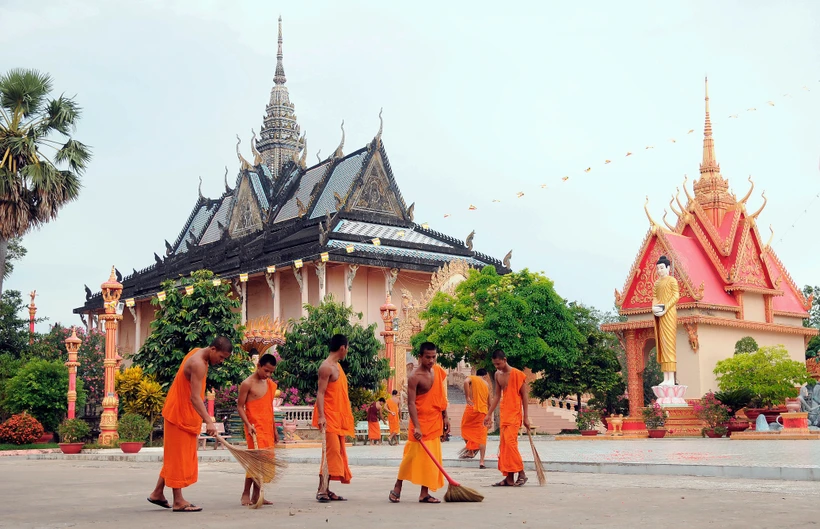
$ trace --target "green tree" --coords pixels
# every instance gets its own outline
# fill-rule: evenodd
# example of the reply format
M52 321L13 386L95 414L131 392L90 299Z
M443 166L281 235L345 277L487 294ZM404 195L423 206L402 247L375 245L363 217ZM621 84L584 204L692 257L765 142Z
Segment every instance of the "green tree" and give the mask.
M756 351L759 347L756 341L750 336L746 336L737 341L735 345L734 354L739 354L750 353Z
M27 253L26 249L22 244L22 238L16 237L9 240L4 273L4 279L8 279L14 270L14 261L18 261L24 257Z
M812 304L809 313L809 318L802 321L805 328L808 327L820 328L820 286L805 285L802 291L805 297L813 296Z
M363 318L362 313L354 313L352 309L336 302L330 296L318 306L305 305L308 314L294 323L285 335L286 343L277 349L281 359L275 374L282 388L295 387L303 397L310 395L315 397L318 387L318 379L317 374L319 366L329 353L329 341L334 334L343 334L347 336L349 344L347 357L341 364L347 376L350 387L376 390L381 382L391 375L388 359L379 357L379 353L383 346L374 333L377 327L375 323L365 327L360 323Z
M820 352L820 336L813 336L809 341L806 351L805 355L806 359L817 357Z
M432 341L440 349L439 362L446 367L455 367L462 359L477 368L493 369L490 356L493 350L502 349L513 367L530 369L535 373L547 373L569 369L578 361L583 337L576 327L573 316L566 303L554 290L552 281L543 275L524 270L500 276L493 267L488 266L479 271L471 270L466 279L457 286L453 296L439 292L431 301L426 311L422 313L425 323L423 330L411 339L415 350L423 341Z
M0 293L2 293L9 243L13 238L20 237L30 230L56 218L60 208L77 197L80 189L80 177L91 157L91 149L71 136L81 114L81 109L73 99L61 95L55 99L48 98L54 83L49 75L34 70L13 69L0 77Z
M33 359L20 368L16 374L6 385L6 405L11 412L16 413L27 411L41 422L47 432L54 432L67 413L68 369L62 362ZM76 382L77 399L75 408L80 409L84 406L86 395L83 384L79 378Z
M796 387L814 380L808 375L805 363L792 360L783 345L761 347L755 352L737 355L717 362L714 370L720 391L725 392L740 390L746 388L754 394L754 405L770 407L783 404L785 398L792 398L797 396L798 391Z
M29 321L20 316L24 313L25 307L20 292L15 290L8 290L0 295L0 354L7 354L16 359L23 358L27 352L29 337Z
M183 359L192 349L208 346L215 337L221 335L229 339L234 345L234 353L222 364L209 369L208 386L219 388L239 383L254 369L246 353L240 347L244 330L240 325L241 315L235 311L242 303L231 294L231 287L226 281L214 286L215 275L209 270L200 270L191 273L190 278L182 278L178 281L164 281L161 287L166 293L166 300L160 303L157 297L151 300L157 308L155 319L151 324L151 332L142 347L133 357L133 363L142 367L145 373L153 375L163 388L167 388L173 380ZM183 289L187 286L194 286L194 292L188 296Z
M604 315L595 309L575 302L569 304L569 309L573 316L575 326L584 338L579 347L580 353L568 368L544 372L538 379L532 382L531 394L542 401L552 398L564 398L574 395L580 405L582 394L592 393L602 397L619 384L623 385L623 380L620 374L621 366L616 353L620 347L615 336L600 330Z

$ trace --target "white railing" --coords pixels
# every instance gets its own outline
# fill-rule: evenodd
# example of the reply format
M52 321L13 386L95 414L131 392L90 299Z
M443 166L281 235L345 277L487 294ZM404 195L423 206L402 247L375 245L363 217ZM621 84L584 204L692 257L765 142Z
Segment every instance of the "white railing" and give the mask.
M309 427L312 423L314 406L281 406L276 408L276 411L284 413L283 421L289 423L295 422L298 427Z

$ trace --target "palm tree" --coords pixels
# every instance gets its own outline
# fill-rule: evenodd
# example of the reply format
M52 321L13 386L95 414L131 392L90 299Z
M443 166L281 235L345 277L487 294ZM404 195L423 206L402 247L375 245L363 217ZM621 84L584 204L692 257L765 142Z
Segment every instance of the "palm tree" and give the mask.
M51 76L34 70L14 69L0 77L0 295L5 271L9 242L12 238L21 236L29 230L54 219L61 207L78 196L80 188L80 177L91 157L90 148L70 137L82 111L73 99L61 95L56 99L47 98L53 86Z

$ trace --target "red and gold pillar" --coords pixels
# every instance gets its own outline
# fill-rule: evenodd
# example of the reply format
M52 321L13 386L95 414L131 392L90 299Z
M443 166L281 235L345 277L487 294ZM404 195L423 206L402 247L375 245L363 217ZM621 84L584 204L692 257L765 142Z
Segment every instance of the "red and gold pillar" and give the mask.
M77 369L80 364L78 360L78 351L82 341L76 336L76 329L72 326L72 335L64 341L68 352L68 361L64 364L68 367L69 375L69 388L67 393L68 409L68 419L74 419L76 415L76 401L77 397L76 388L76 379Z
M630 329L625 331L626 356L627 364L627 384L629 396L629 417L640 417L644 399L643 390L642 370L643 359L639 341L635 330Z
M33 344L34 339L35 327L35 317L37 308L34 302L36 291L34 291L30 294L31 298L30 304L28 307L30 318L30 333L29 344Z
M104 302L104 313L98 317L104 322L104 330L106 337L104 368L104 386L103 411L100 423L99 445L110 445L118 438L117 429L117 421L118 399L115 393L115 374L118 366L117 341L118 323L123 317L117 313L117 307L122 291L123 286L117 281L114 267L112 267L111 274L108 280L101 285Z
M387 391L390 395L395 388L396 364L394 343L395 333L393 324L397 309L391 302L391 297L388 293L386 297L386 302L380 308L385 330L379 334L384 338L385 346L385 356L389 360L392 373L387 382Z

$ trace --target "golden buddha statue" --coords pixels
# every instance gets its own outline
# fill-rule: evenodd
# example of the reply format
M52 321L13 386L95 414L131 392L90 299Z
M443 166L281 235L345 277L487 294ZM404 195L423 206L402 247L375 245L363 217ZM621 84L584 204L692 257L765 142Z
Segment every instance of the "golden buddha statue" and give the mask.
M663 373L664 379L660 386L675 386L677 317L676 305L680 297L678 281L671 274L671 261L665 256L661 256L658 260L656 266L658 277L654 285L654 292L652 306L654 318L654 329L656 342L657 360Z

